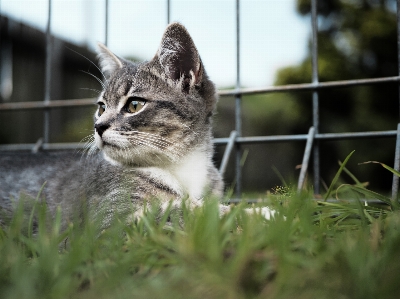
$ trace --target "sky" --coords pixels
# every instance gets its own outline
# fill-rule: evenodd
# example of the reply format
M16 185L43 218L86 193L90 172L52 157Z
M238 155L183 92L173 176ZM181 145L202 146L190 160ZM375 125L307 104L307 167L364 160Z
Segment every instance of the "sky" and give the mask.
M306 56L307 44L310 34L311 27L309 18L300 17L295 10L295 0L240 0L240 78L242 87L259 87L273 85L276 72L279 68L299 63ZM236 0L170 0L170 20L181 22L189 31L198 49L208 75L216 84L218 88L234 87L236 80ZM135 57L141 60L151 60L157 50L164 30L167 24L167 0L109 0L108 47L116 54L123 57ZM51 30L54 35L75 43L88 46L95 51L97 42L105 42L105 0L52 0L51 11ZM22 22L44 31L47 23L48 0L0 0L0 13Z

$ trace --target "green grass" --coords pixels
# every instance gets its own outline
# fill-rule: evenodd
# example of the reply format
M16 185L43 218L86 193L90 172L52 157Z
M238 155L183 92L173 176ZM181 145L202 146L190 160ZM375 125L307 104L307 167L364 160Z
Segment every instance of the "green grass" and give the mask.
M398 298L400 293L400 215L396 205L375 207L357 202L336 201L316 202L309 193L298 194L282 187L281 192L270 195L266 200L279 211L279 216L267 221L258 215L248 215L243 211L247 204L241 204L221 219L218 215L217 202L210 199L204 207L191 212L183 206L182 220L167 225L166 218L157 221L152 208L137 224L125 225L117 220L110 228L100 233L96 229L96 224L88 222L82 225L72 225L64 232L60 232L60 214L50 221L46 216L46 206L34 205L39 224L37 237L23 232L33 217L25 216L22 208L17 211L9 226L0 229L0 298L222 298ZM359 183L352 185L331 187L330 192L341 198L355 198L369 194ZM62 242L67 237L69 242Z

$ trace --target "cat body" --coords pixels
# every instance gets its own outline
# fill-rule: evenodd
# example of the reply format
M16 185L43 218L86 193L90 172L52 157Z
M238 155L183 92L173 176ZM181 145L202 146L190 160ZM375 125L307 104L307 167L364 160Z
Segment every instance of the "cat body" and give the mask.
M197 50L189 34L181 24L173 23L167 27L156 55L150 62L133 63L118 57L104 46L99 44L99 55L101 70L104 77L103 89L97 101L98 109L95 114L95 130L88 155L82 158L63 153L15 154L0 154L0 193L2 204L9 202L11 198L18 198L22 195L35 198L44 185L41 194L53 212L60 205L64 220L64 225L86 209L90 210L93 215L101 218L102 227L107 227L115 215L131 220L141 216L146 202L157 199L161 201L161 206L166 208L172 200L176 208L185 197L193 207L200 205L205 196L211 195L221 197L223 190L222 179L212 162L213 149L212 142L212 116L217 100L215 87L206 74ZM229 207L221 206L221 212L227 211Z

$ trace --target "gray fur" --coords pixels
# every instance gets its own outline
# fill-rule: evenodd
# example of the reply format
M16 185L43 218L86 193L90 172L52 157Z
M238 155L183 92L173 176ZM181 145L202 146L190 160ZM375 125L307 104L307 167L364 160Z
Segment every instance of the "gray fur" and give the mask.
M95 117L95 132L88 145L90 147L88 156L81 159L75 155L62 153L16 154L0 155L0 199L3 206L10 202L10 198L19 198L21 193L34 199L45 182L42 195L53 213L57 206L61 206L65 226L68 222L88 209L93 217L101 220L102 228L107 227L115 215L128 221L140 216L146 201L157 199L164 205L172 200L176 208L183 198L188 198L192 207L200 204L206 194L222 195L223 187L222 179L211 160L213 154L212 137L212 116L217 100L215 87L206 74L197 50L189 34L182 25L175 23L168 26L163 36L161 44L155 56L150 62L134 63L122 60L101 44L99 54L100 66L105 77L104 88L97 102L105 107L104 113L97 111ZM127 112L127 104L132 97L144 99L146 103L138 113ZM227 211L228 207L221 206L221 211Z

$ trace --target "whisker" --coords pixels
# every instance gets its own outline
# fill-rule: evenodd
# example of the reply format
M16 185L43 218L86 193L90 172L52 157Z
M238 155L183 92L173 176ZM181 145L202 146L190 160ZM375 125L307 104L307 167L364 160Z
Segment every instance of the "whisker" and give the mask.
M106 87L104 83L103 83L101 79L98 78L98 77L91 73L86 71L81 70L81 72L85 73L91 76L97 80L101 85L103 88L104 90Z
M153 138L145 138L141 137L137 138L138 136L135 138L134 138L130 136L127 138L130 140L141 140L141 141L149 143L154 145L159 146L163 149L165 149L169 146L173 144L171 143L164 142Z
M170 156L176 157L180 158L183 154L183 152L180 146L178 145L171 144L172 146L172 148L168 146L165 146L161 148L159 148L155 142L151 140L142 139L141 141L142 143L143 144L153 148L155 147L162 150L163 151L170 154Z
M145 139L146 138L151 140L155 140L161 143L165 143L165 145L172 145L173 143L166 139L155 134L145 132L133 131L131 132L125 132L121 135L134 135L138 137L137 135L146 135ZM144 136L139 137L141 138Z
M83 143L81 142L86 142L86 140L93 138L94 138L93 134L86 136L83 138L82 138L80 142Z
M194 131L190 126L186 124L180 123L180 124L190 130L195 136L199 135L199 133Z
M132 159L131 157L137 155L142 155L148 151L148 149L152 149L151 153L161 161L163 160L162 154L172 162L175 162L182 157L186 153L186 149L177 143L174 143L167 139L151 133L135 131L128 132L124 131L110 131L107 136L110 142L114 144L120 150L117 150L118 155L123 159L128 161Z
M79 55L87 60L97 68L102 75L106 82L107 81L108 81L106 77L100 68L92 61L87 57L80 53L68 47L66 47L70 50Z
M86 90L93 91L99 94L103 91L97 90L99 89L85 88L79 88L82 90Z
M83 156L86 152L88 156L90 156L96 148L95 144L95 140L93 135L91 135L84 137L81 141L81 143L85 143L84 147L80 151L82 155Z

